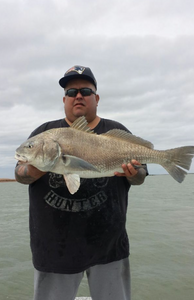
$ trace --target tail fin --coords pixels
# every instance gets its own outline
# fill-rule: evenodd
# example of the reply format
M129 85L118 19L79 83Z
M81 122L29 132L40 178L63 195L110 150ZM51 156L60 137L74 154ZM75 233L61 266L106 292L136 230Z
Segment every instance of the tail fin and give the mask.
M173 149L167 150L166 153L168 157L168 160L164 163L161 164L166 170L174 179L180 183L183 181L187 173L187 172L181 169L182 168L188 170L190 169L190 164L191 166L192 159L194 156L194 146L184 146L186 147L181 147Z

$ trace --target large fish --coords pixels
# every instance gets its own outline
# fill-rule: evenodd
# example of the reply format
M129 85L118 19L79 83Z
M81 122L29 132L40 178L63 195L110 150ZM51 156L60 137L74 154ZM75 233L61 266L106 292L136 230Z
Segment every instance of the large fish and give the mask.
M30 138L19 147L16 150L15 158L20 161L30 164L42 171L63 174L68 188L72 195L79 189L80 183L80 178L93 178L114 176L114 171L123 172L121 165L124 163L129 163L133 158L143 164L150 163L159 164L164 167L171 176L177 181L181 183L187 173L183 169L189 170L194 154L194 146L188 146L167 150L160 151L153 149L153 145L149 142L122 130L115 129L111 130L106 133L98 135L88 128L88 124L85 117L80 117L73 123L71 127L65 128L57 128L48 130Z

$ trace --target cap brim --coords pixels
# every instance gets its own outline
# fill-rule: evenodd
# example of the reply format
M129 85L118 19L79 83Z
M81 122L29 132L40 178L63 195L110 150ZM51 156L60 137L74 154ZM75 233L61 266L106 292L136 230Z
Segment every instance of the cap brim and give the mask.
M97 88L96 84L92 78L88 76L83 74L81 75L77 75L73 74L75 75L70 75L66 77L61 78L59 81L60 86L64 88L65 88L68 82L74 79L83 79L88 81L92 83L95 87L96 88Z

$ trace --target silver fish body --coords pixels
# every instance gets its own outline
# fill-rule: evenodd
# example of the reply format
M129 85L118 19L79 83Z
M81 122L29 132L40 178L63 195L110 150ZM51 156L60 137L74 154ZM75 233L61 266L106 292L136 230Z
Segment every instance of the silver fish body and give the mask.
M63 174L69 191L73 194L79 189L80 183L80 178L93 178L114 176L114 172L123 172L121 165L124 163L129 163L133 158L143 164L151 163L158 164L164 167L173 178L181 183L187 173L183 169L189 170L194 154L194 146L188 146L162 151L153 149L153 145L149 142L124 131L116 129L111 130L106 133L98 135L93 133L88 127L85 117L80 117L73 123L71 127L51 129L41 133L29 139L16 149L16 153L15 158L28 163L43 171Z

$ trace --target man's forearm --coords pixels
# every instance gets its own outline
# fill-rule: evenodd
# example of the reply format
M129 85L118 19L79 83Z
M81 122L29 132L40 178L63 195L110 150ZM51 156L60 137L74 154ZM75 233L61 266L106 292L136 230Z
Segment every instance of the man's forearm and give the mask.
M47 173L41 171L37 169L31 165L30 165L23 163L18 163L18 164L15 169L15 178L19 183L26 184L30 184L34 182Z

